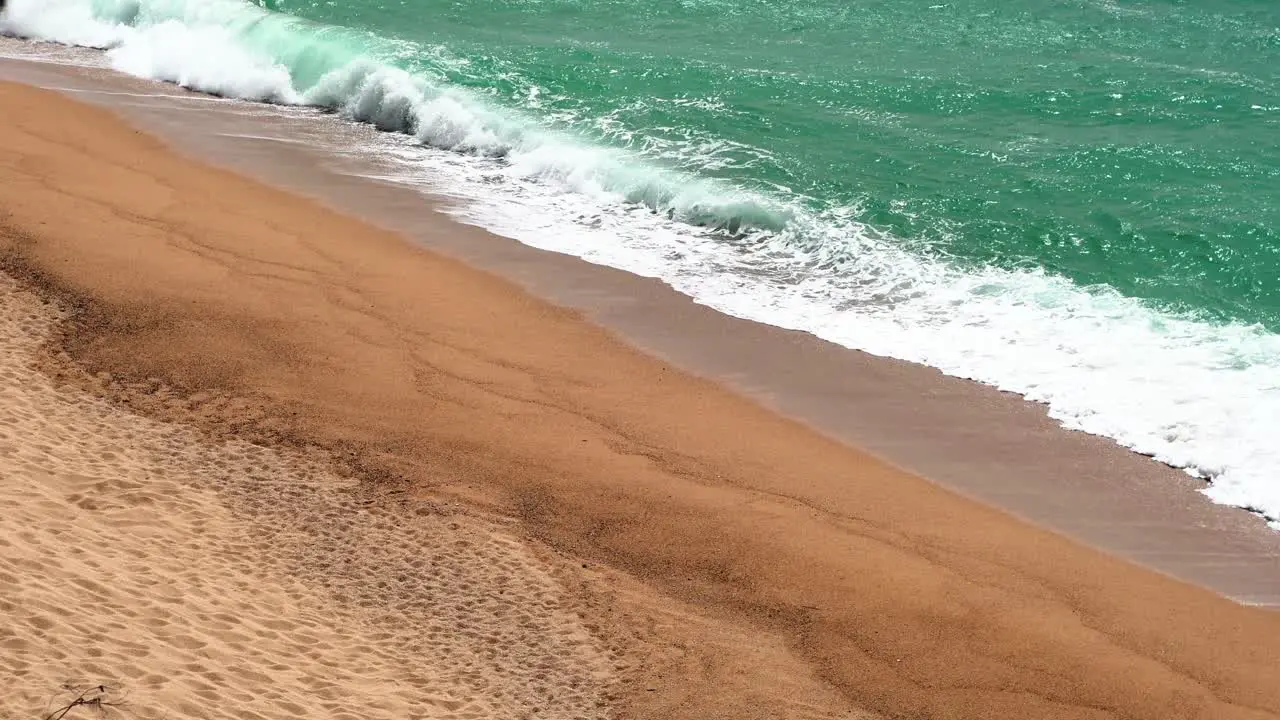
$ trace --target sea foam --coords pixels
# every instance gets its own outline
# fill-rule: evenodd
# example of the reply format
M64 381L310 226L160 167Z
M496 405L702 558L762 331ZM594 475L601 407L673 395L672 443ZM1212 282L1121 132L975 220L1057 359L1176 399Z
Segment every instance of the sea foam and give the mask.
M114 68L127 73L245 100L318 106L414 139L427 149L389 142L384 150L404 168L399 178L464 200L459 216L524 242L663 280L697 301L736 316L805 331L849 347L926 364L1041 401L1065 427L1104 436L1210 481L1209 497L1280 520L1280 447L1272 441L1280 420L1280 337L1258 326L1212 323L1161 310L1105 287L1081 287L1044 271L967 267L907 249L909 245L855 221L853 208L816 212L794 197L744 188L673 169L656 160L550 129L531 116L450 84L441 73L405 71L371 39L311 25L234 0L11 0L0 25L7 34L105 49Z

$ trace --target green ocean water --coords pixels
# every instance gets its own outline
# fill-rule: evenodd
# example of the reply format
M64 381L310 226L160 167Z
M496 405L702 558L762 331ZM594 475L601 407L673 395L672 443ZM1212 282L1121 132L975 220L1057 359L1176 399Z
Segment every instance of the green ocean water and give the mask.
M1126 294L1207 318L1280 327L1280 5L1268 0L1167 1L1037 0L693 0L638 3L615 0L520 0L479 2L352 0L343 3L281 0L273 5L282 13L402 41L400 66L423 66L547 121L697 172L765 190L784 189L815 209L840 211L908 242L965 263L1013 268L1040 267L1086 286L1105 284ZM449 62L422 53L421 48L447 48Z

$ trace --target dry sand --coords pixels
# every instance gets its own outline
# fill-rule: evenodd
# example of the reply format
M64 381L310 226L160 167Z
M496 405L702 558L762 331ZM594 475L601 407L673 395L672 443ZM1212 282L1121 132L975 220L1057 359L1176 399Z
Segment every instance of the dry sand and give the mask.
M322 463L237 441L209 442L190 428L143 419L74 388L58 388L34 366L59 314L0 276L0 584L0 717L43 718L90 688L89 698L104 697L125 718L389 718L604 717L611 668L553 578L515 539L497 527L427 503L375 501Z
M117 685L138 713L280 717L291 714L382 716L584 717L601 709L620 717L849 717L869 710L892 718L1280 718L1280 617L1133 566L953 494L629 348L576 315L533 298L509 284L298 198L177 156L108 114L44 91L1 85L0 243L9 273L72 312L41 366L64 385L59 391L29 368L52 311L8 290L3 419L21 451L4 456L1 657L21 691L0 698L4 715L36 716L66 683Z

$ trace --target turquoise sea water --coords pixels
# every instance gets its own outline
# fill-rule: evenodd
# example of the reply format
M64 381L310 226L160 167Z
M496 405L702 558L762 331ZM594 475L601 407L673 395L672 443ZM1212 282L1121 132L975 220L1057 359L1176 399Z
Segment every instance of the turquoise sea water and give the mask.
M275 7L298 17L356 28L405 43L396 51L401 67L434 73L604 143L630 147L670 164L766 191L778 189L815 209L851 208L853 217L910 242L967 263L1041 267L1085 285L1103 284L1168 307L1280 328L1280 6L1265 0L1210 2L997 1L701 0L642 3L608 0L477 2L313 2L280 0ZM447 49L449 62L417 56L423 46Z
M807 331L846 345L928 364L1043 400L1065 425L1112 438L1210 480L1214 498L1280 518L1280 297L1280 4L1266 0L955 0L660 0L643 4L613 0L275 0L9 0L6 33L103 49L117 70L246 100L317 106L413 140L380 150L469 202L466 218L536 245L663 278L694 298L728 312Z

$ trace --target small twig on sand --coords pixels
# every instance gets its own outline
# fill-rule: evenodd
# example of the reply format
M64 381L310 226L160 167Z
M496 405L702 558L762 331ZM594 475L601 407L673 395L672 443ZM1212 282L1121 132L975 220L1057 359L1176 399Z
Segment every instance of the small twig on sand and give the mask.
M78 707L92 707L101 710L111 707L117 707L123 703L108 700L109 687L105 685L98 685L79 692L78 696L66 705L50 713L44 720L60 720L72 710ZM67 686L68 690L75 692L75 687Z

